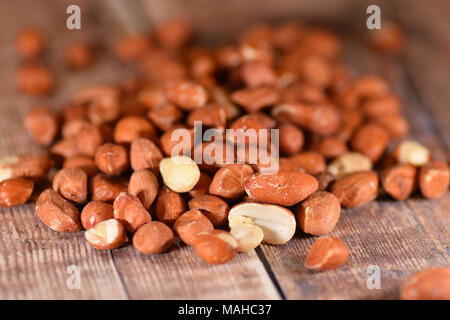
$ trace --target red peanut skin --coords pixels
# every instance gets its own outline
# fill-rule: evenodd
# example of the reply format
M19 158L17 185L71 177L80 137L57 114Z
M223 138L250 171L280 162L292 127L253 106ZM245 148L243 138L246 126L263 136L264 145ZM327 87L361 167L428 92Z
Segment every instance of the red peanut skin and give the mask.
M283 171L275 174L267 174L265 175L260 173L254 174L245 178L244 182L246 193L253 199L261 202L265 202L287 206L291 206L303 200L318 189L318 181L311 175L304 173L288 171Z

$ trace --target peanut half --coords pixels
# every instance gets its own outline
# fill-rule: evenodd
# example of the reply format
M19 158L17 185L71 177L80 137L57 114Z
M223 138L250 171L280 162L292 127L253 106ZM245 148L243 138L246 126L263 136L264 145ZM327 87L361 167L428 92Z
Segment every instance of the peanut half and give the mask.
M264 235L263 242L271 244L283 244L288 242L294 235L296 228L296 221L294 216L291 211L283 207L276 205L251 202L247 202L236 205L229 211L228 220L230 221L236 218L242 218L251 220L253 224L254 224L262 229Z
M229 220L230 233L235 237L238 242L238 251L243 252L249 251L255 249L263 241L264 237L264 233L262 229L258 226L249 218L245 218L241 216L242 217L234 217Z

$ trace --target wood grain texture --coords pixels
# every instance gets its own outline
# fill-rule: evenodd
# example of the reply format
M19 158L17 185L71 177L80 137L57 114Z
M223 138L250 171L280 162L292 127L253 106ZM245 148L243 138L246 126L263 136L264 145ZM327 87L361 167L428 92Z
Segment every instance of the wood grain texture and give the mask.
M201 261L191 249L184 246L173 250L169 253L155 257L140 255L131 247L103 252L91 248L84 239L84 233L62 234L51 231L42 224L35 215L32 204L11 209L0 208L0 228L2 236L0 243L0 299L178 299L199 298L278 299L279 295L255 253L240 256L231 263L220 267L212 267ZM68 31L65 26L65 9L70 2L56 2L49 6L30 1L19 1L13 5L3 2L0 8L9 18L1 21L1 26L8 30L7 36L2 32L1 69L0 77L5 84L0 90L0 134L0 155L44 151L33 144L22 128L21 119L30 106L43 103L57 110L80 88L89 84L116 83L130 72L100 46L96 63L91 69L81 72L69 72L62 63L63 48L71 41L82 38L110 48L112 43L121 33L126 32L120 20L114 19L116 9L106 1L98 2L77 1L86 16L82 23L83 32ZM46 62L54 72L57 80L57 86L53 97L42 99L30 99L17 92L11 80L18 62L12 47L13 34L24 24L41 26L49 34L50 42L45 58ZM81 274L81 290L69 290L66 283L70 275L66 269L72 265L79 267ZM36 14L27 21L29 12Z
M257 251L241 254L225 265L211 266L199 259L192 248L178 244L169 252L158 256L146 256L138 253L131 246L104 252L93 249L85 242L83 233L63 234L50 231L37 218L32 204L10 209L0 209L0 299L290 299L396 299L401 282L410 274L425 267L449 264L450 196L449 192L442 199L425 201L418 195L404 202L395 202L385 197L361 208L345 209L333 234L344 240L350 248L350 260L339 269L316 273L308 271L302 265L315 238L298 231L293 240L284 246L263 245ZM245 25L263 18L273 20L293 16L293 12L331 26L345 36L345 60L359 73L371 72L385 76L404 103L404 111L411 124L412 137L426 144L437 158L444 159L450 142L450 94L446 87L450 82L449 37L445 32L445 13L450 9L447 1L433 1L438 10L414 0L414 5L398 0L395 5L382 3L383 14L398 19L406 29L411 48L404 57L394 58L375 54L364 46L361 30L365 16L363 8L369 1L327 1L316 6L312 1L281 1L285 6L253 12L255 1L242 2L239 10L223 3L215 7L216 16L234 15L235 19L217 20L195 10L204 7L211 1L196 0L173 11L174 5L183 1L171 0L164 4L158 1L136 1L131 10L127 5L128 1L36 1L16 0L12 2L0 1L0 10L3 14L0 25L0 155L44 151L32 143L21 126L21 119L30 106L43 103L57 110L83 85L95 83L115 83L133 71L116 61L107 50L121 33L145 28L163 18L183 13L192 14L206 39L222 39L214 36L219 32L229 38ZM30 99L18 93L12 80L15 68L19 64L12 47L13 35L23 24L42 26L50 38L50 47L44 58L56 75L57 87L53 97L42 99ZM62 64L62 49L74 39L88 39L98 47L97 61L91 69L81 72L69 72ZM65 7L72 3L80 4L83 14L83 31L68 31L65 26ZM368 290L366 283L368 276L366 270L371 264L381 267L381 290ZM81 273L81 290L71 290L66 287L69 265L79 266Z

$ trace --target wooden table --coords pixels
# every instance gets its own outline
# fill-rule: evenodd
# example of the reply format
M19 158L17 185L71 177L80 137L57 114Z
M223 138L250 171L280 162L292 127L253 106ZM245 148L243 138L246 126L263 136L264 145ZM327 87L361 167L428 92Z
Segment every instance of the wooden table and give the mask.
M83 232L72 234L56 233L45 227L36 217L33 204L0 210L0 299L393 299L397 298L399 285L411 273L429 267L449 264L449 227L450 195L449 191L442 199L429 201L417 196L403 202L382 199L359 208L343 210L340 221L332 233L345 241L350 249L350 259L342 268L314 274L302 266L308 250L315 238L298 232L288 244L281 246L262 245L254 251L240 254L226 265L212 266L201 261L190 247L176 245L169 253L153 256L140 255L130 246L106 252L95 250L86 243ZM31 106L42 103L57 109L81 86L93 83L113 83L130 72L112 58L111 54L104 50L93 68L82 72L68 72L61 63L62 48L75 39L88 37L106 48L123 32L141 28L151 17L153 21L169 13L159 1L125 3L121 1L14 1L0 2L0 136L0 156L38 151L21 126L21 118ZM450 49L449 21L450 1L437 1L401 0L382 4L382 18L389 16L404 26L408 36L409 47L403 56L396 58L375 54L363 44L361 33L365 24L365 1L346 2L347 7L325 0L323 9L297 2L302 11L298 14L332 26L346 39L345 59L359 73L371 72L385 76L404 103L404 111L411 124L412 137L428 146L436 158L444 160L450 145ZM17 92L13 79L15 67L19 62L12 48L12 39L18 28L25 24L38 25L48 31L51 39L49 51L45 59L57 76L57 90L51 98L37 100L25 97ZM65 27L65 8L71 3L79 3L82 9L82 31L68 31ZM367 289L367 267L377 265L381 271L381 289ZM73 265L80 269L81 289L69 289L66 282L71 278L67 268ZM191 13L206 1L196 0L181 8ZM246 21L241 13L236 29Z

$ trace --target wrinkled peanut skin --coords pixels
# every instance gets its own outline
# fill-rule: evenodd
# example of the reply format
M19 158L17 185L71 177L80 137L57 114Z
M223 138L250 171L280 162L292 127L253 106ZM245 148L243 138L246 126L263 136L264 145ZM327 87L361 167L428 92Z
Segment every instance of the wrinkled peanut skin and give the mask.
M319 191L310 196L299 205L296 215L299 226L306 233L316 235L322 235L330 233L337 223L340 216L341 207L338 199L332 194L328 192Z
M156 201L156 216L158 220L170 226L172 226L182 213L186 211L186 204L184 200L180 195L180 194L173 191L166 187L162 187L159 192Z
M82 227L80 221L80 214L77 208L71 203L60 195L55 191L47 188L39 197L36 203L36 212L39 218L46 226L55 231L60 232L73 232L80 231Z
M121 192L126 192L128 188L128 181L126 178L119 176L108 176L102 173L99 173L90 179L90 185L89 189L91 194L91 199L105 202L112 203Z
M184 213L178 218L173 226L173 229L183 242L189 245L194 245L196 239L198 234L202 232L205 232L214 230L214 227L210 220L199 210L195 209L188 211Z
M152 219L149 213L143 206L140 201L136 196L123 192L118 195L113 204L114 212L114 218L120 221L124 226L129 233L133 233L146 223L150 222Z
M218 170L215 174L209 187L209 194L216 195L228 199L236 199L240 197L245 194L244 179L248 176L254 173L254 172L251 166L246 164L232 164L224 167Z

